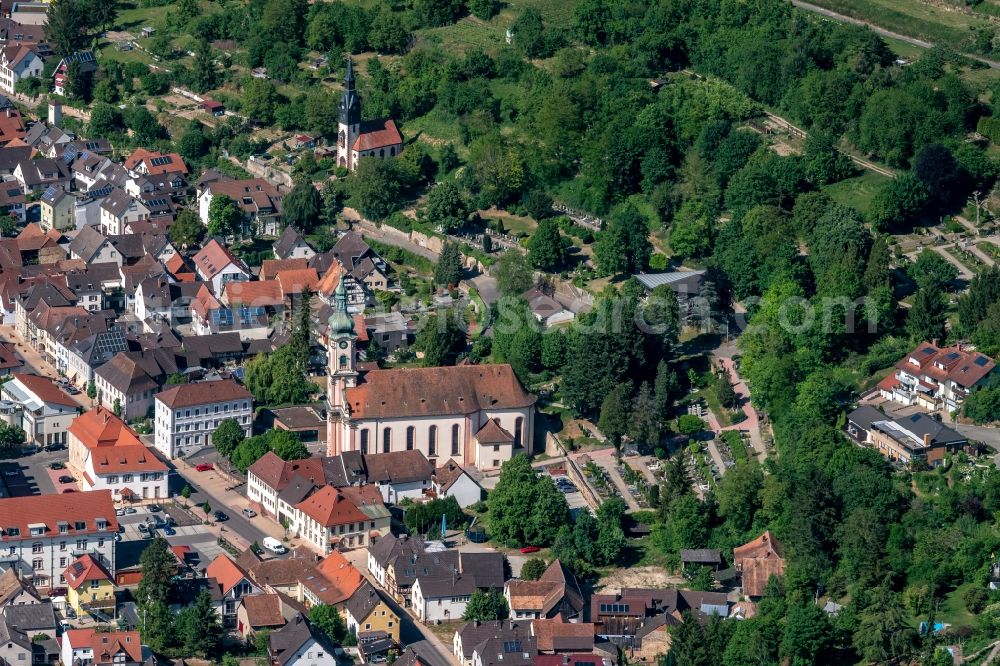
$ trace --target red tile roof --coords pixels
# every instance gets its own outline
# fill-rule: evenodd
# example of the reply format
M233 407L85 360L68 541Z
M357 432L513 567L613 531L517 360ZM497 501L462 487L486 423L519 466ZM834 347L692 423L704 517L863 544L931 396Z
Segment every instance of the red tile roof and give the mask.
M68 535L77 535L102 533L111 535L119 529L110 489L66 494L21 497L0 499L0 527L3 531L3 542L35 539L30 533L29 525L45 525L44 536L52 536L58 533L58 523L64 521L68 523ZM98 530L96 519L104 519L108 526L103 530ZM77 529L76 522L84 523L81 529ZM18 534L11 534L11 528L18 529Z
M232 380L226 379L191 383L179 385L157 394L156 400L162 403L170 409L174 409L235 400L252 399L252 394L244 387Z
M40 399L45 402L64 406L77 407L79 404L61 389L49 378L32 374L14 373L13 378L17 380Z
M26 130L23 118L16 107L11 107L0 112L0 142L5 144L17 139L23 139L26 133Z
M308 260L304 258L291 258L289 259L269 259L263 260L260 272L260 280L266 280L276 278L279 272L290 270L304 269L308 268Z
M318 564L317 568L323 575L340 593L343 599L350 598L361 586L365 580L362 574L338 551L333 551Z
M315 268L299 269L283 270L278 273L276 278L281 287L281 290L284 296L301 293L306 289L315 292L319 282L319 277Z
M402 142L402 137L393 119L387 119L367 122L352 147L353 151L366 151L393 146L400 146Z
M199 271L208 279L212 279L230 264L233 264L244 271L244 265L223 245L213 238L194 257L194 262Z
M125 160L124 165L126 169L133 170L142 162L147 175L159 175L169 173L176 173L187 174L188 170L181 156L176 153L162 153L155 151L150 151L143 148L138 148Z
M67 430L91 452L94 472L100 475L125 473L164 472L168 469L124 422L104 407L99 407L76 417Z
M245 609L248 622L253 628L282 626L286 623L281 611L281 600L277 594L256 594L244 596L241 601Z
M143 661L140 635L138 631L97 631L93 629L70 629L65 632L64 637L74 649L92 648L94 664L108 664L112 663L114 655L123 651L128 655L128 661L139 663Z
M923 342L916 349L896 364L896 368L914 375L926 375L938 382L952 381L965 388L971 388L995 368L996 364L992 359L978 352L967 352L957 346L940 348L931 343ZM911 358L917 360L918 364L910 363Z
M769 580L772 576L783 576L785 572L785 563L782 546L769 531L765 531L761 536L741 546L734 548L734 565L737 569L742 571L744 593L749 596L762 596Z
M271 307L283 304L283 297L281 285L277 280L268 280L266 281L232 281L227 283L224 289L224 301L231 306L239 304L260 307Z
M322 526L327 527L367 521L367 517L342 490L329 486L325 486L318 491L295 506Z
M508 409L529 407L535 403L536 397L524 389L509 364L484 365L378 370L369 371L357 387L347 389L347 397L352 417L362 419L469 414L486 409Z
M298 460L284 461L273 452L269 451L249 467L248 471L262 481L268 487L278 491L284 489L294 476L299 476L320 485L325 481L322 458L309 458Z
M79 589L82 585L91 581L112 581L112 577L105 568L90 555L86 554L73 561L65 570L63 574L68 586L74 589Z
M241 581L245 579L249 580L249 575L245 572L226 554L219 554L209 565L206 569L206 577L215 579L221 586L223 594L226 594Z

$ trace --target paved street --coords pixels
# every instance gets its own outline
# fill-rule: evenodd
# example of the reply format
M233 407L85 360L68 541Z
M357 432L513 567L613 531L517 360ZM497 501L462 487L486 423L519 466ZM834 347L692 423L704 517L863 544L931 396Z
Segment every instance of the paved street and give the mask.
M0 341L13 343L18 357L24 362L25 366L20 372L44 376L54 379L58 378L55 368L43 359L41 355L27 344L17 333L13 326L0 326ZM91 402L84 392L69 396L86 410L92 407Z

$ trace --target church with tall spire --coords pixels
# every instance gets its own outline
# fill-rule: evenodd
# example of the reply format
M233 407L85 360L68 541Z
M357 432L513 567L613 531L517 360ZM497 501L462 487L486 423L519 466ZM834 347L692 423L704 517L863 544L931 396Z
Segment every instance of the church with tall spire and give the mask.
M328 373L327 396L327 456L336 456L350 451L366 456L402 451L419 450L436 468L449 460L463 466L473 466L484 472L499 470L503 463L519 453L533 453L535 405L535 396L525 389L508 364L492 364L415 368L380 369L372 364L357 365L357 336L352 316L348 313L345 281L341 280L335 291L333 312L328 320L327 339Z
M343 83L344 91L338 109L337 165L352 171L356 169L360 160L365 157L377 157L382 158L395 157L403 151L402 137L393 119L362 120L362 103L357 91L353 65L353 61L349 58L346 73Z

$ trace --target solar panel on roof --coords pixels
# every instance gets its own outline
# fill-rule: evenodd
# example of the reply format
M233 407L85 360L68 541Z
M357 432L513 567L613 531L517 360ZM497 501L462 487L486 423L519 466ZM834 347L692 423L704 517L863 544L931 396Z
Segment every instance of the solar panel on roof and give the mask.
M518 640L514 640L512 641L504 641L503 645L503 649L505 653L509 653L520 652L522 643Z
M934 349L930 347L926 347L921 350L921 353L928 354L932 354L934 351Z
M990 360L983 356L977 356L974 361L975 364L981 367L985 367Z
M168 156L159 156L151 159L151 165L156 166L160 166L172 163L172 157Z

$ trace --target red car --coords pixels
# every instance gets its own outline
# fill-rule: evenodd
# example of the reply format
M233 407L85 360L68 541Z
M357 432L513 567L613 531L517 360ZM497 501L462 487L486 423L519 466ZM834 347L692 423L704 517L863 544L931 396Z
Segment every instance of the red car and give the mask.
M200 472L209 471L214 469L214 465L210 463L201 463L196 465L195 469Z
M522 554L527 554L539 552L540 548L536 546L526 546L519 549Z

